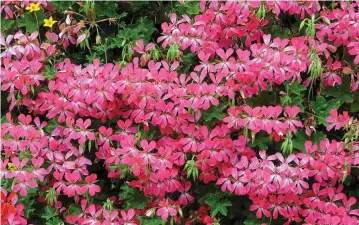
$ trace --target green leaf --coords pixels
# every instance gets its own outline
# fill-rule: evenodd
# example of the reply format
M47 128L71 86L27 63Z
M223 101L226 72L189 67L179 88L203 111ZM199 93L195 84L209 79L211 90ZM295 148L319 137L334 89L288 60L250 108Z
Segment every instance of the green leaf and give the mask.
M59 217L56 217L52 218L50 220L46 221L46 225L64 225L64 223Z
M322 96L317 96L315 101L311 101L312 105L313 112L317 115L319 125L320 124L321 124L325 125L326 123L325 119L329 116L330 112L331 109L335 108L339 108L341 105L341 101L338 99L332 99L328 101Z
M193 65L193 63L195 59L196 54L191 53L187 53L183 55L182 56L183 62L181 63L180 72L182 73L186 73L190 72L191 68Z
M213 190L209 189L204 196L199 199L199 203L205 203L211 207L211 217L214 217L219 213L224 216L226 216L228 212L227 207L228 206L232 206L232 204L229 200L225 198L225 193L215 190Z
M359 110L359 98L355 98L357 99L350 105L350 112L355 113L353 112L358 112Z
M47 65L44 71L44 76L48 79L50 80L54 78L57 72L57 71L54 65Z
M260 106L265 106L276 105L277 103L277 93L274 93L276 92L265 90L267 91L261 91L258 95L251 97L248 103L251 107Z
M125 9L132 12L135 12L143 8L147 8L149 4L149 1L148 1L142 0L144 1L132 1L131 4L126 4L129 5L128 8Z
M304 94L304 92L308 89L305 86L296 81L292 84L291 84L288 82L285 83L286 89L287 87L290 94L294 94L299 96L303 94Z
M266 225L270 225L271 224L270 221L261 219L257 219L255 216L251 215L244 221L243 220L243 224L246 225L257 225L265 223Z
M56 209L55 209L51 207L47 206L44 208L44 212L41 216L41 218L44 218L42 219L48 220L52 218L57 216L58 214L56 213Z
M1 17L1 31L4 33L10 33L10 32L14 27L15 23L15 20L10 19L6 19L3 17ZM6 31L10 31L8 32Z
M268 148L268 146L270 142L269 136L268 138L267 136L265 137L260 136L256 138L253 143L250 143L250 147L253 148L259 148L261 150L267 150Z
M219 213L224 216L227 216L228 211L227 207L230 206L232 206L232 204L229 200L225 199L219 199L217 196L213 195L209 197L211 198L206 199L205 203L211 207L211 217L215 217Z
M44 11L42 8L41 10L34 12L30 13L30 12L25 13L23 17L18 20L18 27L25 27L26 31L30 33L31 33L39 29L44 23Z
M69 208L69 215L80 215L82 212L81 208L77 205L73 204L71 204Z
M1 119L0 124L7 123L8 122L6 116L2 116Z
M100 2L96 2L96 6L95 7L96 13L99 17L110 18L116 17L117 13L116 11L118 6L116 2L114 1L98 1Z
M305 149L304 145L305 141L309 140L313 142L313 144L319 144L321 140L325 139L326 137L326 135L322 132L313 132L312 136L308 137L305 133L304 130L298 130L296 134L295 133L295 138L293 141L293 147L299 150L305 151Z
M144 39L145 43L152 39L151 38L152 35L155 30L154 23L150 20L146 18L140 18L137 22L136 24L127 25L124 29L120 31L116 37L112 39L113 43L109 46L113 47L117 47L119 48L123 47L123 41L125 40L134 41L140 39Z
M57 127L59 126L58 122L54 119L50 121L45 128L45 131L49 134Z
M207 122L211 121L215 119L218 120L222 120L224 117L224 115L222 111L227 107L227 104L222 103L218 106L211 105L209 109L205 111L202 112L202 116L203 120Z
M199 1L187 1L183 4L178 4L177 7L177 13L180 14L186 14L190 16L194 15L198 15L201 11L199 3Z
M149 200L149 199L144 196L143 193L136 189L134 189L127 185L122 185L121 188L122 192L120 192L119 197L125 199L124 204L123 206L126 210L131 208L138 209L142 209L146 207Z
M61 13L70 8L70 7L76 2L72 0L68 0L66 1L55 1L51 2L51 4L56 10L57 11Z
M326 87L322 93L324 96L329 97L333 97L338 100L340 100L341 104L345 103L343 102L353 103L354 99L353 98L353 94L350 90L350 79L351 78L347 77L343 80L342 84L334 87Z
M184 168L187 172L187 178L192 177L193 177L193 180L195 180L199 177L198 176L199 173L195 163L194 159L190 159L192 160L187 160L186 164Z
M141 221L141 225L162 225L163 223L162 219L161 218L156 216L157 217L150 217L142 216L138 216L140 217L136 217Z
M271 30L271 31L273 35L273 37L277 37L282 38L282 39L291 37L291 34L290 29L286 28L283 28L277 25L273 25L272 29Z

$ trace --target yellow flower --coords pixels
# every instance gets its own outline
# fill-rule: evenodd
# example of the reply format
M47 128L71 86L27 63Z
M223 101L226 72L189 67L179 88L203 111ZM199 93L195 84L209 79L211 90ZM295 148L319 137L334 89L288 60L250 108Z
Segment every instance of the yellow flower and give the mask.
M17 170L18 169L16 165L10 162L10 163L7 164L8 170L11 172L13 172Z
M52 26L58 21L53 20L52 16L48 19L44 19L44 25L45 27L49 27L52 28Z
M40 3L31 3L30 6L26 7L26 11L27 10L31 12L38 11L40 10Z

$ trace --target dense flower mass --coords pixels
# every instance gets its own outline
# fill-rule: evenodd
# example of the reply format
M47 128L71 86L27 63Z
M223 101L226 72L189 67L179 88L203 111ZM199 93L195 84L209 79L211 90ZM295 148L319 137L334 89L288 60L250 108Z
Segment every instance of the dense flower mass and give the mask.
M151 21L142 18L133 24L127 13L140 11L141 4L137 3L127 12L119 13L118 4L126 6L127 2L90 2L66 3L27 1L2 1L1 17L7 21L0 37L1 49L1 87L3 104L6 108L1 119L1 224L114 224L118 225L155 224L200 224L213 225L237 223L244 224L339 224L356 225L359 221L358 195L359 141L359 1L219 1L181 2L172 7L168 22L164 22L158 27L160 33L147 35ZM115 32L104 38L101 32Z

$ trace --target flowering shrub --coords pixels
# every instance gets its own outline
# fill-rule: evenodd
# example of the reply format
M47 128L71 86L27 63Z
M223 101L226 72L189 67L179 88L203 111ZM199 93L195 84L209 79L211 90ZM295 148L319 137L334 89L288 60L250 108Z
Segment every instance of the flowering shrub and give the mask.
M359 140L359 1L341 1L326 2L310 1L243 1L157 2L56 2L32 1L3 1L1 8L2 29L1 40L1 87L2 93L1 151L1 224L80 224L123 224L127 225L196 224L216 225L223 224L341 224L356 225L359 221L358 194Z

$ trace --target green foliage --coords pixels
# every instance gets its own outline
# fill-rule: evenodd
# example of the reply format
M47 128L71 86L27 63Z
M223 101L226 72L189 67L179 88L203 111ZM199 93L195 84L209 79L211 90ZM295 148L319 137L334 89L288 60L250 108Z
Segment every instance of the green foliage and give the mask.
M244 222L243 220L243 224L246 225L259 225L265 223L267 225L271 225L271 222L268 220L261 219L257 219L254 215L250 215Z
M199 191L203 192L203 196L197 201L200 203L205 203L211 207L210 217L214 217L218 215L227 216L228 212L228 211L227 207L232 206L232 203L226 198L226 194L222 192L212 188L209 189L206 187L201 188L203 189L199 189Z
M325 125L326 123L325 119L329 116L330 112L331 109L336 108L336 109L340 107L341 105L341 101L338 99L332 99L328 101L322 96L317 96L315 100L316 101L311 101L312 107L312 111L314 112L318 119L318 124L322 124Z
M293 134L289 133L285 136L285 138L281 146L281 149L284 154L291 154L293 150L293 144L292 135Z
M220 103L220 105L218 106L211 105L209 109L205 111L202 112L202 119L206 122L212 121L215 120L222 120L224 117L223 111L228 105L224 103Z
M218 215L227 216L228 212L227 206L228 207L233 205L232 204L229 200L224 197L223 193L216 192L214 193L209 193L209 194L205 196L205 198L204 202L211 207L211 211L210 213L211 217L214 217Z
M307 88L298 82L295 82L292 84L288 81L284 83L285 91L285 95L284 95L280 97L281 103L284 107L287 106L298 106L301 108L301 112L303 112L304 108L303 103L304 95Z
M46 191L46 194L45 199L46 199L48 204L51 205L55 204L57 201L55 188L50 188L50 189Z
M356 93L356 97L352 104L350 106L350 112L358 112L359 110L359 93Z
M43 71L45 77L50 80L54 78L56 75L57 71L54 65L47 65L44 71L44 73Z
M80 207L80 206L73 204L71 204L69 208L69 215L80 215L82 211Z
M25 218L30 218L36 212L34 207L37 202L31 195L28 195L24 198L20 199L19 203L25 204L24 205L24 210Z
M55 9L55 10L59 12L63 12L68 9L73 5L74 5L75 1L71 0L67 0L65 1L55 1L51 2L51 4Z
M249 143L249 147L252 148L257 148L261 150L267 150L268 148L268 146L271 141L269 137L267 136L262 136L258 137L257 135L257 137L253 142Z
M46 219L44 220L49 220L54 217L57 217L58 213L57 215L56 209L53 208L49 206L46 206L44 209L44 211L41 216L41 218Z
M50 134L55 128L59 126L58 122L56 121L58 120L50 120L50 121L45 128L45 131Z
M201 11L199 3L199 1L185 1L185 3L184 4L180 4L176 5L176 11L177 13L182 15L185 14L190 16L194 15L198 15Z
M127 185L123 185L122 187L121 185L121 191L119 195L119 197L125 199L123 207L126 210L131 208L136 209L142 209L146 207L148 202L149 202L149 199L144 196L144 194L137 189L134 189Z
M44 23L45 16L44 11L42 8L41 10L34 12L27 12L23 15L25 16L18 19L18 27L25 27L26 31L27 32L31 33L37 30L39 30Z
M148 41L150 40L152 35L155 30L154 23L150 20L146 18L143 17L138 20L136 24L132 24L128 25L121 30L119 32L115 39L114 39L116 43L115 45L117 47L123 47L123 40L130 41L132 41L140 39L145 39L143 40ZM117 43L116 39L121 39ZM118 45L119 42L122 44Z
M350 79L349 77L345 77L343 80L343 83L334 87L327 87L323 90L322 94L327 97L333 97L338 100L339 100L342 105L345 102L349 103L353 103L354 99L353 98L353 94L350 90Z
M149 4L149 1L143 0L139 1L135 1L128 3L128 7L125 9L131 12L136 12L140 10L148 8Z
M155 216L157 217L150 217L142 216L138 216L140 217L136 217L141 221L141 225L143 224L144 225L163 225L163 220L159 217Z
M307 18L303 20L302 21L300 25L299 30L300 30L306 26L306 28L305 32L308 37L314 37L315 35L315 24L316 18L315 20L315 15L313 14L310 19Z
M188 171L187 172L187 178L192 177L194 181L195 180L198 178L199 171L198 170L195 162L194 157L190 160L187 160L186 164L185 165L184 170Z
M97 1L95 4L96 13L99 18L109 18L116 17L117 13L116 11L118 6L118 4L114 1Z
M2 33L3 33L7 34L8 32L6 31L10 31L14 28L15 22L14 20L10 20L6 19L3 17L1 17L1 29Z
M305 151L304 143L308 140L312 141L315 144L319 144L321 140L325 139L326 137L326 136L323 132L317 131L319 132L313 132L313 134L309 137L305 134L304 130L298 130L296 134L295 133L295 138L293 141L293 147L296 149Z
M47 225L64 225L64 222L58 217L54 217L44 223Z
M259 8L257 9L256 14L257 18L262 19L264 19L266 15L266 12L265 5L262 1L261 4Z
M118 168L121 172L120 178L123 179L129 174L130 174L131 170L131 167L125 164L118 164L114 165L110 165L109 167L113 170L118 170Z
M171 44L168 50L167 55L167 60L171 61L178 58L180 56L179 51L180 53L180 48L178 44L176 43L172 43L174 44Z
M7 123L8 122L6 116L2 116L1 119L0 124Z
M286 28L283 28L278 25L273 25L272 29L271 27L271 32L272 32L274 37L279 37L283 39L288 38L292 37L291 36L291 32L290 29Z
M181 73L186 73L190 72L191 68L193 65L193 63L196 57L196 54L192 53L187 53L183 55L182 54L182 58L183 62L181 63L180 70Z

